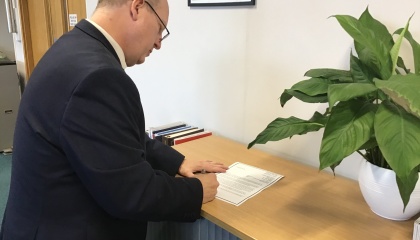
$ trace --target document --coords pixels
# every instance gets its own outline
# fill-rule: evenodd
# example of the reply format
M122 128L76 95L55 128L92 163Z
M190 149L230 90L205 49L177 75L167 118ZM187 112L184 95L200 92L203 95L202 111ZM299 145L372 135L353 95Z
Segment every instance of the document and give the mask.
M225 173L217 173L217 179L219 183L218 191L216 195L216 198L232 204L238 206L247 200L251 198L270 186L285 176L252 166L238 162L234 162Z
M419 218L415 221L414 225L413 238L413 240L420 240L420 218Z

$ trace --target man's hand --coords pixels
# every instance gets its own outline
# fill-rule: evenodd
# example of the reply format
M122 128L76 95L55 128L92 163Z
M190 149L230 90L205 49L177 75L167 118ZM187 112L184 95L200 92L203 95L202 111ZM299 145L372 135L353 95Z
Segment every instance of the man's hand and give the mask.
M180 175L187 177L194 177L194 173L200 172L202 173L211 172L216 173L225 172L229 168L222 163L202 160L196 161L185 158L178 171Z
M212 201L215 197L215 196L217 193L217 189L219 185L215 174L213 173L209 173L207 174L199 174L195 175L196 178L200 180L203 187L203 204Z
M200 180L203 188L203 203L207 202L212 201L217 193L217 189L219 185L215 173L225 172L229 168L222 163L210 161L199 160L199 161L190 160L186 158L181 165L179 169L179 174L186 177L194 177ZM199 174L193 174L197 172Z

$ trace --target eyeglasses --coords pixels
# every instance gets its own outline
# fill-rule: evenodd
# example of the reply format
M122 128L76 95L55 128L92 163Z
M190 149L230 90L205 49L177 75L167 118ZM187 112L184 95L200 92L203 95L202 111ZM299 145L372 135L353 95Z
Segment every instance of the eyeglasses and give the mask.
M162 41L169 36L170 33L168 29L162 20L154 9L148 1L145 1L145 2L152 10L160 21L164 27L166 31L166 32L161 39L161 41Z

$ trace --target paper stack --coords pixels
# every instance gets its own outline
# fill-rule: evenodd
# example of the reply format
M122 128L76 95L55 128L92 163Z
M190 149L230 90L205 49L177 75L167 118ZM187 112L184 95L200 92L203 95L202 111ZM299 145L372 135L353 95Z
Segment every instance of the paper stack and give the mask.
M414 223L414 229L413 236L413 240L420 240L420 218L418 218Z

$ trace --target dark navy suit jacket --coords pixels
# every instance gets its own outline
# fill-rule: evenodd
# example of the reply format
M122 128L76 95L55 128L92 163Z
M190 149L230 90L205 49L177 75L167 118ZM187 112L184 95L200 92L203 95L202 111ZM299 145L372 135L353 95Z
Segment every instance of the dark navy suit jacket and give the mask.
M74 29L60 38L47 52L36 67L23 94L17 120L14 141L11 187L0 236L4 240L36 239L47 240L81 240L85 239L112 240L144 239L148 221L172 220L177 221L193 221L199 218L203 194L201 184L198 179L174 177L185 157L169 147L147 137L143 111L138 90L132 80L123 70L115 51L103 35L86 20L82 20Z

